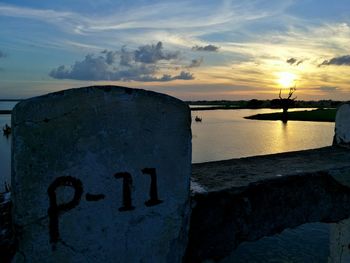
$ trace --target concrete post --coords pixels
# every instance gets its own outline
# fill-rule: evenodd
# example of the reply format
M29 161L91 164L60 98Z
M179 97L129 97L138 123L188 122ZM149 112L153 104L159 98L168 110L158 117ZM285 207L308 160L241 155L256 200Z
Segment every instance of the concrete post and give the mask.
M333 144L335 145L350 146L350 105L349 103L341 105L337 111L335 125L335 133L334 140Z
M346 219L336 224L332 224L330 227L330 255L328 261L329 263L342 262L350 262L350 219ZM334 145L346 146L347 148L350 144L350 104L344 104L337 110L335 126ZM350 185L350 173L340 173L332 174L335 179L345 185L349 187Z
M181 101L165 95L147 91L111 86L73 89L50 94L20 102L13 111L12 120L13 130L12 175L14 221L18 245L14 262L181 262L187 242L188 219L190 214L189 193L191 166L191 137L189 108Z

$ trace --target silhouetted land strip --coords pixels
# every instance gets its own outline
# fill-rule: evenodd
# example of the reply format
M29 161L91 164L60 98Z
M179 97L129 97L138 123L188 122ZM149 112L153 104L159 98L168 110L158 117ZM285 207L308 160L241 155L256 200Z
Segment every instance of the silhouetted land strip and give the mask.
M203 108L204 110L219 109L249 109L272 108L282 108L280 99L264 100L253 99L249 100L241 100L235 101L225 100L203 101L187 101L186 103L192 107L196 107L201 108L195 110L200 110ZM336 108L341 105L345 101L322 100L316 101L309 101L295 100L289 108Z
M3 114L1 115L6 114L11 114L11 110L0 110L0 114Z
M288 120L305 121L327 122L334 122L335 120L336 113L336 109L317 109L315 110L309 110L300 111L288 112ZM282 120L282 112L277 112L275 113L258 114L254 115L245 117L243 117L247 119L264 120Z

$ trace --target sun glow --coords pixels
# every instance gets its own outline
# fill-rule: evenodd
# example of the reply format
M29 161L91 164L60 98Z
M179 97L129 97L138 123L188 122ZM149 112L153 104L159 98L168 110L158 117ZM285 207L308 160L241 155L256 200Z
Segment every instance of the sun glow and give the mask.
M277 81L279 85L283 88L289 88L295 85L296 79L297 81L297 76L295 74L288 72L280 72L279 74L278 72L278 77Z

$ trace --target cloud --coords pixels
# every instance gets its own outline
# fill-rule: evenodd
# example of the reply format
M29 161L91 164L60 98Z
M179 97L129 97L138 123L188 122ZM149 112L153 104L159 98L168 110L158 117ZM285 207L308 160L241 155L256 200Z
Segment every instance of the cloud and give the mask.
M210 45L203 46L199 46L197 45L192 47L192 50L197 51L201 51L214 52L218 51L219 47L218 47L214 45L208 44Z
M203 58L202 57L198 59L192 59L191 63L190 64L189 66L188 64L188 68L199 67L200 67L203 62Z
M318 90L326 92L332 92L337 90L338 88L339 87L331 86L322 86L318 88Z
M193 74L189 73L190 72L181 71L179 75L172 76L168 74L165 74L161 77L145 76L135 80L147 82L148 81L158 81L165 82L175 80L190 80L194 79L194 78Z
M117 52L110 51L106 50L105 50L100 53L105 54L106 57L105 58L107 64L110 65L114 63L116 59L117 53Z
M124 45L121 49L120 56L120 66L131 66L131 64L135 61L135 57L134 52L131 52L127 51L125 46Z
M163 52L162 49L163 49L162 42L159 42L155 45L148 45L140 46L135 52L135 61L139 62L148 63L155 63L160 60L166 60L177 59L179 56L179 52Z
M335 57L329 60L325 60L318 66L333 65L345 65L349 66L350 64L350 55L345 55L343 56Z
M299 66L300 64L304 62L304 60L299 60L295 58L290 58L286 60L287 63L291 65Z
M189 72L181 71L178 75L161 74L158 62L164 60L171 60L179 57L179 52L164 52L161 41L154 45L145 45L140 47L134 51L128 51L124 45L119 51L104 50L97 55L91 54L86 55L82 61L76 61L73 65L69 67L62 65L52 70L48 75L54 78L59 79L91 80L96 81L102 80L119 81L159 81L188 80L194 79L194 75Z

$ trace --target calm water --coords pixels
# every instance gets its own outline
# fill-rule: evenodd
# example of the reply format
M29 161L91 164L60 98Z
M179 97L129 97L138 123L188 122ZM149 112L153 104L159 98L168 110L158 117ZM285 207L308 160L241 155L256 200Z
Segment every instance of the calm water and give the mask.
M334 123L307 122L289 121L286 125L279 121L246 120L242 117L262 113L276 112L276 110L268 109L260 109L256 110L249 109L229 110L197 111L192 112L192 120L197 116L202 117L202 122L192 122L193 144L193 163L234 158L299 150L315 148L331 145L332 143L334 131Z
M253 110L246 109L242 110L221 110L192 112L193 158L193 163L259 155L315 148L331 145L334 131L334 123L302 122L291 121L286 124L276 121L259 121L242 119L246 116L261 113L275 112L277 110L263 109ZM316 223L317 224L307 224L297 228L286 230L279 235L264 238L255 242L245 242L234 251L231 256L223 261L224 263L235 262L326 262L330 253L329 244L330 232L333 225ZM0 191L2 191L4 182L10 182L10 159L11 137L0 136ZM10 115L0 115L0 128L6 123L10 124ZM0 102L0 109L12 109L15 103L11 102ZM195 115L202 117L202 122L194 122Z

